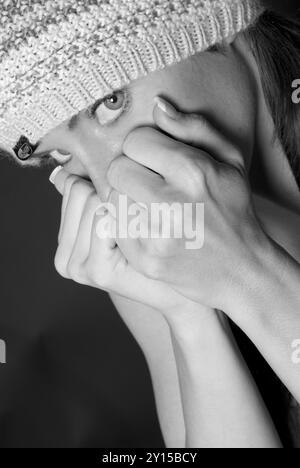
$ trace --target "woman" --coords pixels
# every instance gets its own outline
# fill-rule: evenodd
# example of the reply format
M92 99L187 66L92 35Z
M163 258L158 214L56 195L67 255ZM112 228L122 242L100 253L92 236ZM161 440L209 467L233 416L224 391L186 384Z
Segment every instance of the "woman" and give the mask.
M255 1L201 2L148 2L146 10L138 11L136 1L127 15L128 2L86 2L88 7L74 12L65 1L65 11L53 3L47 8L41 34L35 40L33 32L16 57L21 89L15 88L11 66L16 52L6 55L2 46L1 100L7 104L1 114L1 140L10 154L33 164L44 160L49 153L65 166L50 177L63 197L61 230L55 262L58 272L64 277L108 291L121 315L143 348L152 376L161 425L168 447L281 447L278 435L233 337L226 317L230 318L247 334L296 398L300 400L298 368L292 359L293 344L300 336L299 305L299 190L299 142L297 131L299 110L293 105L291 97L299 43L299 26L270 13L263 13ZM133 203L174 202L205 202L205 242L203 248L191 253L179 241L157 242L99 236L99 223L113 221L109 215L99 209L101 200L119 204L119 193L128 195ZM42 7L31 7L30 25L40 17ZM59 26L49 25L54 10ZM93 52L85 53L91 39L93 29ZM272 89L280 91L281 102L273 97ZM285 66L285 76L277 69L278 62ZM160 27L159 31L150 35L153 24ZM275 272L278 265L286 271ZM250 176L251 194L246 175ZM169 101L182 111L178 113ZM280 53L283 41L286 48Z

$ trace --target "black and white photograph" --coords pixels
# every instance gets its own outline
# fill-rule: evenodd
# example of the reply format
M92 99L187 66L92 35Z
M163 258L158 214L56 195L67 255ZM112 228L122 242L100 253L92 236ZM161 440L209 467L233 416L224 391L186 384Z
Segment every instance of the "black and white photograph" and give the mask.
M297 0L37 0L0 0L0 448L92 448L94 465L119 464L127 466L202 462L201 449L300 449L300 7Z

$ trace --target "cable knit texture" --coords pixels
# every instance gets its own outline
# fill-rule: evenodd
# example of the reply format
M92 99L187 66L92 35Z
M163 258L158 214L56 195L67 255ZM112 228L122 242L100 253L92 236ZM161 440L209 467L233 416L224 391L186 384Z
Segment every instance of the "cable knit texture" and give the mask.
M0 146L11 150L23 134L32 142L38 141L49 131L101 98L147 74L179 62L244 30L255 21L262 9L257 0L44 0L1 0L0 19Z

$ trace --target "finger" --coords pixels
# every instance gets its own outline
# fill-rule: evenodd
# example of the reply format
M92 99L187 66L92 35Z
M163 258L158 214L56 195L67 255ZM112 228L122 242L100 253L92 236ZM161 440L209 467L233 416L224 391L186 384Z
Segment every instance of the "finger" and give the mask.
M50 175L49 180L55 187L60 194L63 195L66 181L70 175L70 173L65 170L62 166L57 166Z
M159 174L168 182L173 182L177 183L182 170L187 166L187 161L195 158L195 149L188 145L172 138L164 134L160 131L156 129L148 127L142 127L132 131L127 137L124 143L123 148L124 153L127 157ZM202 161L206 165L208 160L214 160L207 154L198 149L197 154L197 160L198 164Z
M87 258L90 250L91 236L95 214L100 207L101 203L100 199L95 191L94 191L87 201L84 207L79 226L77 236L70 260L71 264L75 265L75 269L83 265Z
M64 170L63 166L57 166L51 174L49 180L63 197L61 209L61 218L59 231L58 236L58 242L60 242L62 228L64 223L64 219L66 207L68 202L70 190L73 184L77 179L77 177Z
M149 239L149 228L148 224L149 218L149 211L146 205L142 203L140 204L136 203L126 195L121 194L115 190L112 190L108 203L105 204L115 221L115 237L117 245L125 259L135 268L140 271L141 267L140 262L143 254L141 240L142 239Z
M116 254L115 243L111 235L111 229L104 235L102 226L99 224L105 220L109 220L110 225L110 215L102 209L98 209L92 219L91 229L88 236L88 240L89 248L87 258L78 266L77 260L75 266L75 272L83 284L93 285L93 286L109 292L112 279L113 265L113 259Z
M245 163L241 153L237 148L203 116L194 113L186 114L179 111L166 100L159 97L156 100L157 105L155 106L153 115L156 123L161 129L169 135L189 145L200 148L208 153L220 162L230 164L238 168L245 169Z
M116 246L115 224L115 220L112 216L110 212L104 207L100 207L95 214L93 220L91 232L90 243L90 248L89 252L88 257L92 259L98 259L100 263L101 259L106 261L110 259Z
M120 251L129 264L137 271L142 272L142 259L144 256L144 251L141 244L140 239L129 236L125 238L120 236L117 240L117 244Z
M72 183L72 184L66 205L65 211L61 225L58 248L57 250L55 262L59 267L59 272L63 275L61 276L69 277L68 272L68 265L70 261L71 255L75 245L82 216L87 200L94 190L93 188L92 188L79 178Z
M114 237L115 225L115 221L109 212L102 209L95 215L92 230L91 247L89 255L85 264L90 280L98 287L109 292L115 292L120 295L135 298L138 285L138 280L140 276L130 265L120 249ZM142 290L139 291L140 296L143 296Z
M116 236L118 240L121 237L128 238L126 237L140 238L141 236L148 237L149 207L147 204L140 202L136 202L126 195L112 189L108 202L104 204L112 216L116 221Z
M93 185L89 182L77 176L73 175L69 175L66 179L64 183L63 199L62 203L61 212L61 223L58 236L58 241L60 242L62 231L65 221L65 215L69 201L69 198L74 184L79 184L77 185L81 187L80 191L85 191L85 196L87 196L94 191ZM58 177L60 177L60 173L59 175Z
M125 156L120 156L112 161L107 174L108 183L118 192L128 195L133 200L137 202L151 203L155 201L155 197L156 195L164 185L164 181L161 176Z
M63 197L61 212L61 221L58 238L60 240L61 235L61 231L64 224L65 213L67 205L69 200L69 196L73 185L75 182L80 181L91 189L92 189L92 184L77 176L73 175L68 172L61 166L57 166L51 174L49 180Z

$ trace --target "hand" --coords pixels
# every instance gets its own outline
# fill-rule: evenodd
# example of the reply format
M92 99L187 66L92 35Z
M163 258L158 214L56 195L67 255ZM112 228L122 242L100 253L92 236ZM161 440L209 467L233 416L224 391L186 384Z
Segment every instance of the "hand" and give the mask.
M173 213L172 223L175 228L181 223L182 208L184 203L191 203L195 212L196 203L203 203L205 212L204 225L205 238L204 245L196 250L186 249L186 238L176 239L139 239L122 242L119 246L124 256L132 267L149 278L168 283L177 291L193 301L197 301L211 308L226 310L234 286L237 289L247 283L250 262L259 262L259 256L263 249L268 247L268 239L258 221L254 210L243 157L240 150L231 143L201 116L196 114L186 115L173 111L173 118L157 106L154 112L154 117L157 124L164 133L156 129L145 127L134 130L124 142L123 155L113 161L108 172L108 180L113 189L110 199L115 203L118 194L125 194L136 202L145 204L150 213L153 203L170 203L179 202L179 209ZM196 220L198 232L202 230L202 220ZM185 222L195 221L191 212ZM155 226L155 232L161 232L163 226Z
M103 231L100 238L98 230L99 222L113 223L113 221L109 214L101 211L102 204L92 184L76 176L71 175L63 169L56 174L54 182L55 187L63 196L61 223L58 239L58 247L55 258L55 265L59 274L67 279L71 279L80 284L96 287L111 293L115 293L164 312L186 305L190 302L168 286L156 281L147 278L133 269L121 252L112 236L105 237ZM96 213L100 207L100 213Z

